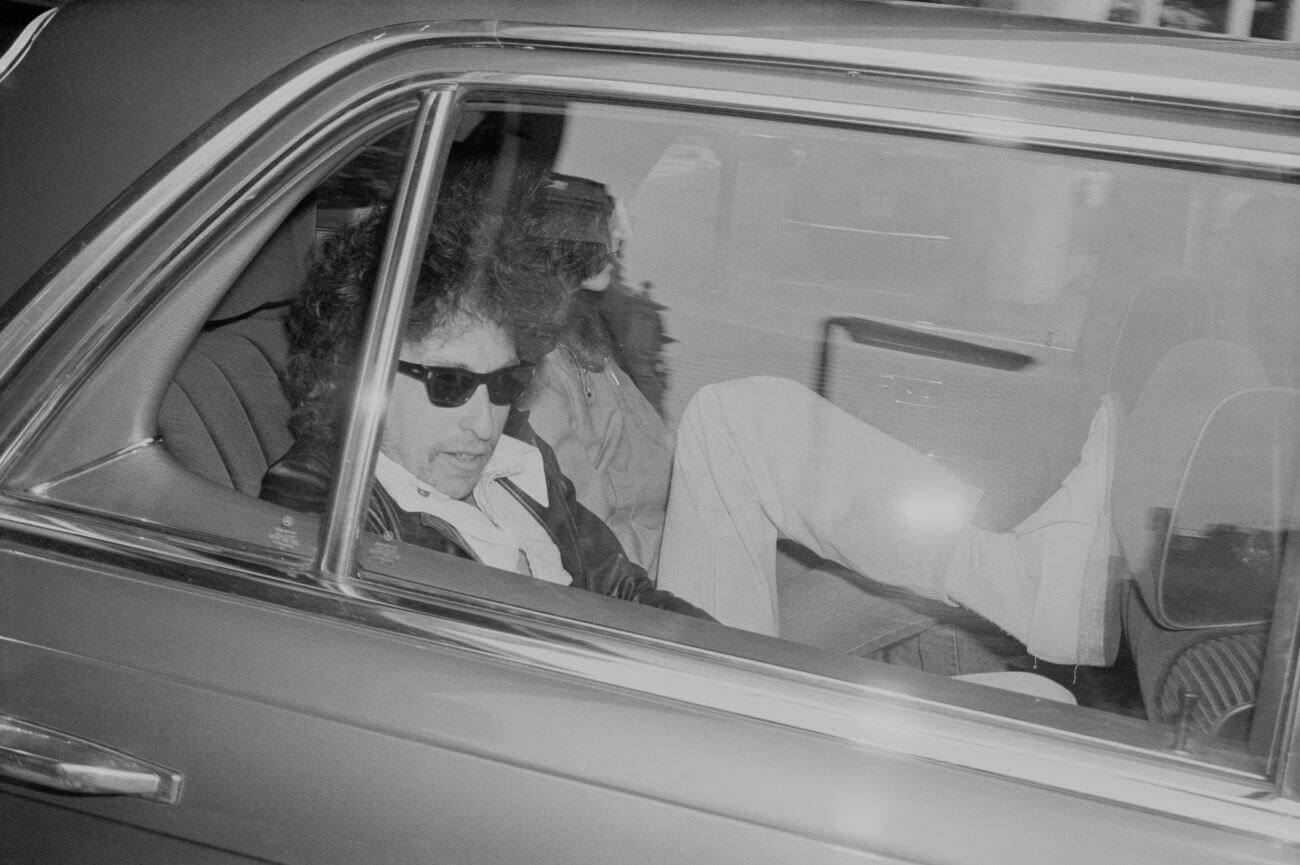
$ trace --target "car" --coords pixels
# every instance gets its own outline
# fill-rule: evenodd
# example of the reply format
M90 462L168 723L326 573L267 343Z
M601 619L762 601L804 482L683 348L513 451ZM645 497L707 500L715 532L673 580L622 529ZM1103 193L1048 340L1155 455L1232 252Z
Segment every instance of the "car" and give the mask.
M1295 46L924 4L856 2L299 2L97 0L42 12L0 61L0 721L0 858L7 862L819 862L1295 862L1300 855L1300 551L1291 544L1299 515L1300 53ZM448 159L465 151L506 166L522 152L549 169L557 207L612 213L618 296L655 328L643 389L671 427L703 385L756 375L792 379L985 491L974 517L992 531L1011 528L1054 492L1075 463L1099 399L1112 399L1126 416L1107 499L1113 536L1106 658L1091 665L1051 664L961 607L915 597L781 539L779 635L766 635L547 583L366 531L362 518L409 280L395 264L377 287L357 393L331 493L318 509L260 499L265 473L291 448L286 321L318 250L361 217L392 213L391 262L414 255ZM984 677L941 676L925 660L938 646L962 652ZM834 452L804 456L834 471Z

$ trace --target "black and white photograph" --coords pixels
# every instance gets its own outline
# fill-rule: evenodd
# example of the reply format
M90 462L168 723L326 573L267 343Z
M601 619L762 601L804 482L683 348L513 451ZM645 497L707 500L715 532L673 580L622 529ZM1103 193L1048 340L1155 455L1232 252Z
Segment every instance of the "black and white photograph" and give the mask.
M1293 865L1300 862L1300 1L1286 0L0 0L0 864L24 865Z

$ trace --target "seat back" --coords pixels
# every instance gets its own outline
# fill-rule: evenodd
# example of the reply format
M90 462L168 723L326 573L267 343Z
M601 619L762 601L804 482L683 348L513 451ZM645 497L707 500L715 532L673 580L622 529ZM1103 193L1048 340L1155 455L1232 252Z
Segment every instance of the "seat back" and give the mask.
M1167 627L1192 628L1239 626L1268 622L1272 616L1285 540L1296 524L1294 483L1300 439L1300 390L1270 386L1241 390L1223 399L1205 420L1191 452L1164 529L1163 556L1150 574L1152 596L1159 620Z
M1180 711L1184 692L1199 696L1191 718L1194 728L1211 735L1245 738L1257 691L1267 625L1272 616L1283 549L1297 515L1293 511L1296 472L1300 465L1300 389L1270 386L1262 363L1251 350L1223 340L1195 339L1175 347L1157 365L1136 400L1120 448L1113 487L1112 515L1122 554L1140 596L1131 600L1125 622L1149 714L1158 722L1172 722Z
M285 308L306 279L309 256L315 240L315 206L310 200L291 214L240 275L180 365L159 409L158 426L165 447L187 468L205 478L256 497L267 468L287 451L293 440L288 428L291 407L281 383L287 361L288 345L284 325Z
M1112 509L1114 526L1125 561L1155 619L1170 629L1221 627L1265 622L1271 614L1279 545L1294 516L1290 513L1300 430L1300 390L1270 386L1261 363L1250 350L1220 340L1192 340L1171 350L1153 372L1134 406L1120 448L1113 487Z
M1155 369L1135 401L1121 441L1112 488L1112 520L1126 565L1160 620L1158 577L1163 574L1173 512L1197 446L1209 421L1224 402L1236 394L1267 386L1267 378L1258 359L1247 349L1226 341L1204 339L1185 342L1168 352Z

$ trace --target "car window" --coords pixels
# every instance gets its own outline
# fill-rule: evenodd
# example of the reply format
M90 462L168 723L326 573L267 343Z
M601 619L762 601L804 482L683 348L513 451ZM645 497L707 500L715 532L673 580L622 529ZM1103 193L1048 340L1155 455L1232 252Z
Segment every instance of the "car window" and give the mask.
M1258 772L1267 767L1286 693L1295 634L1271 624L1300 591L1288 554L1297 479L1296 227L1300 195L1267 177L1030 149L813 122L483 94L460 109L442 160L406 314L410 323L382 401L351 387L411 129L391 124L335 155L317 183L294 191L172 372L157 413L157 445L73 474L49 495L115 515L309 559L338 464L376 460L357 557L359 592L389 604L436 602L461 614L506 608L780 662L787 645L802 668L904 671L916 683L964 677L987 688L994 712L1025 718L1017 691L1068 705L1088 732ZM340 454L341 426L360 403L383 404L379 454Z
M479 200L528 210L535 250L567 279L571 298L558 347L538 358L531 386L503 425L569 478L584 516L597 515L654 592L670 592L729 625L927 675L968 676L997 688L1030 686L1101 716L1121 741L1136 729L1165 729L1170 747L1238 765L1262 765L1292 637L1269 632L1274 610L1297 590L1282 574L1293 514L1300 404L1292 334L1297 318L1295 236L1300 200L1293 189L1263 179L1070 153L1046 153L812 123L537 100L528 107L484 101L463 111L445 175L471 163L486 177ZM382 502L374 502L360 563L374 577L599 621L616 619L600 567L571 578L573 550L596 537L547 524L565 489L529 489L527 477L499 464L511 496L546 526L539 536L476 539L459 517L419 503L440 480L392 442L380 448ZM477 357L406 354L416 367L435 361L485 374L521 360L514 343ZM707 472L714 500L692 500L695 533L673 529L673 496ZM393 399L428 404L434 372L407 369L393 378ZM748 526L738 547L719 540L725 520ZM491 381L447 378L438 386L460 391ZM458 439L462 463L488 459ZM494 565L491 577L463 565L472 559ZM648 592L641 606L675 608Z

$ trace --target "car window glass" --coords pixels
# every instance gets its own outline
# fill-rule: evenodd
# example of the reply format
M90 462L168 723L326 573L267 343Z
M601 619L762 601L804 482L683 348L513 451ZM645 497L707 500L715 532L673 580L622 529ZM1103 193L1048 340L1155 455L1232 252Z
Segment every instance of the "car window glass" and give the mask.
M522 400L543 455L571 479L582 507L610 526L623 552L658 585L730 623L824 649L939 675L1029 673L1056 684L1083 708L1104 713L1121 739L1132 725L1155 726L1208 760L1247 751L1260 683L1285 672L1285 659L1265 653L1274 606L1298 590L1283 574L1295 502L1297 264L1294 245L1300 202L1294 190L1259 179L806 123L586 104L501 107L486 101L464 116L448 167L475 161L489 165L488 197L540 172L534 249L567 278L574 298L558 348L542 359ZM410 516L391 493L361 552L366 571L437 584L428 549L494 564L501 576L452 589L490 597L514 597L519 573L562 586L573 540L546 522L556 489L516 495L528 482L507 472L509 492L545 526L540 536L493 538L510 551L476 549L445 514ZM676 494L684 452L694 447L712 474L747 483L764 532L736 551L719 546L720 504L699 501L695 522L709 529L688 555L659 548L671 471ZM722 588L700 576L712 557L744 558L741 584ZM501 349L442 361L486 374L522 359ZM394 379L394 397L429 402L429 373L407 370ZM889 500L865 502L856 481L865 464L889 491ZM892 539L910 531L932 539L898 551ZM1037 596L1039 581L1062 570L1070 575ZM462 463L488 459L460 441ZM605 595L598 575L572 582ZM558 548L534 559L527 550L534 541ZM583 617L581 598L560 604ZM716 594L743 596L719 609Z

